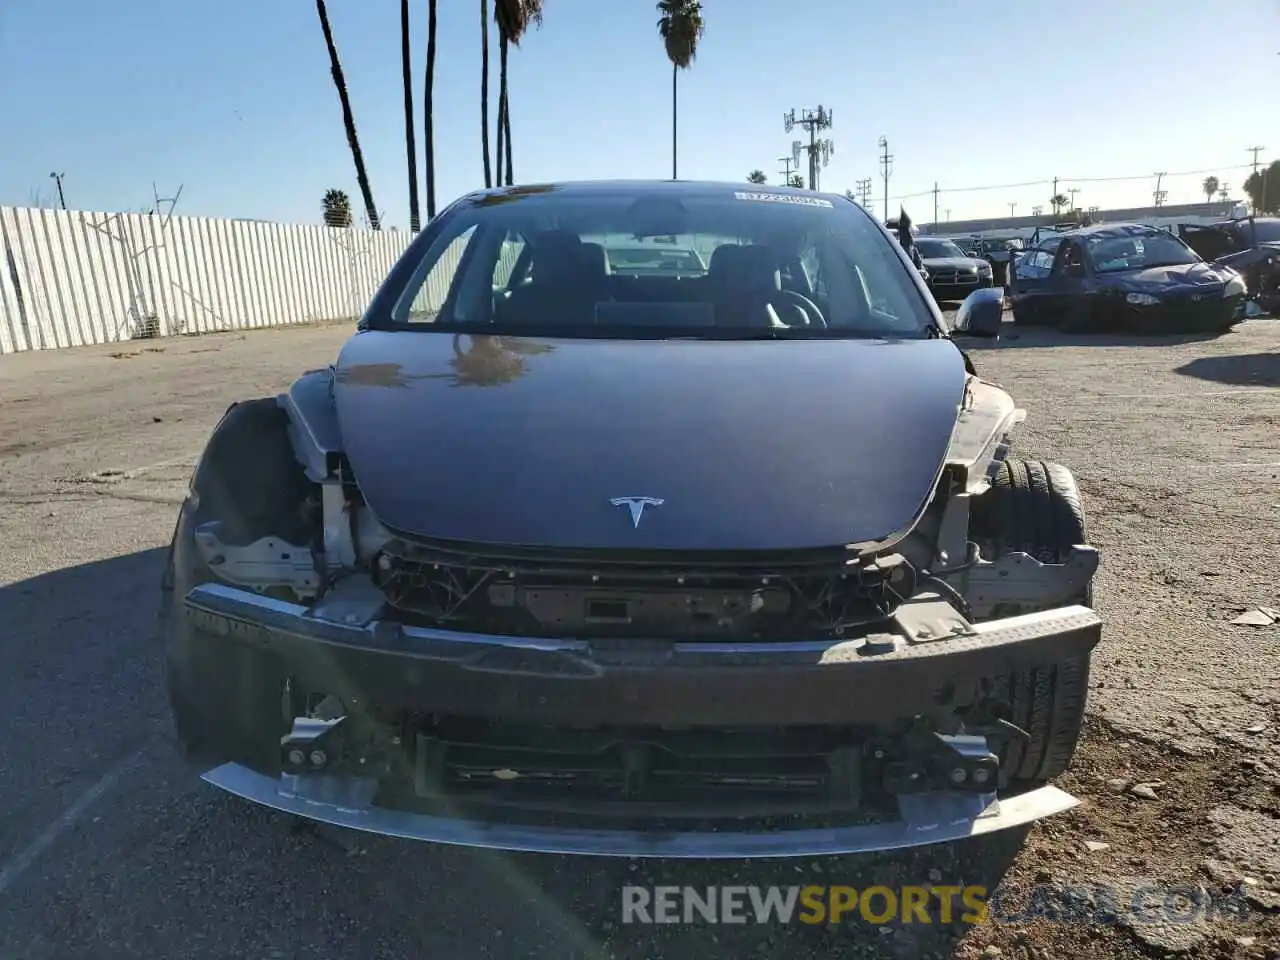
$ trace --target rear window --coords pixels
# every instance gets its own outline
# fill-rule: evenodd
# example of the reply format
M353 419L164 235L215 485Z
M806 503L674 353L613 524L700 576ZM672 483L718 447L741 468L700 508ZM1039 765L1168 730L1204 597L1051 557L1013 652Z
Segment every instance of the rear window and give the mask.
M405 257L418 260L394 299L390 322L408 328L555 336L629 337L659 336L926 337L935 317L889 237L856 204L811 195L762 191L572 190L537 186L493 194L457 206L433 224L430 245L414 244Z

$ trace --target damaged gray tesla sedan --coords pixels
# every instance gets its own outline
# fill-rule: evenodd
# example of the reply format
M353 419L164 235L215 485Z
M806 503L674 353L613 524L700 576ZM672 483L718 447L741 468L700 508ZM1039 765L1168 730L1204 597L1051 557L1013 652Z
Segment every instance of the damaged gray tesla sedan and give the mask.
M860 206L841 196L737 185L648 182L544 185L483 191L455 202L410 243L331 368L304 373L283 395L234 404L212 432L180 512L163 587L168 683L179 743L212 784L249 800L314 820L392 836L515 850L664 857L767 857L890 849L987 833L1064 810L1075 800L1048 783L1068 766L1082 724L1090 656L1101 635L1090 594L1098 554L1087 545L1076 486L1062 465L1010 458L1011 433L1025 415L1002 388L981 378L952 336L997 336L1001 321L1000 291L976 291L948 323L899 246ZM697 269L632 271L611 249L676 251Z

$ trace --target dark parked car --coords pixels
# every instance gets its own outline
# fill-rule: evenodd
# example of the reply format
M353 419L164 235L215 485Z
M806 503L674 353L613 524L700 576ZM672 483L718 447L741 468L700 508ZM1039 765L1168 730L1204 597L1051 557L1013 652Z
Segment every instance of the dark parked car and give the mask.
M169 692L179 742L212 784L251 801L327 823L405 838L518 850L667 857L784 856L894 848L984 834L1064 810L1076 801L1047 782L1069 765L1084 714L1090 655L1101 634L1089 587L1099 558L1086 543L1075 482L1064 466L1010 458L1011 434L1025 415L1003 389L979 377L953 335L994 337L1000 329L1000 292L975 291L948 325L904 252L862 208L842 196L736 185L647 182L525 186L474 193L449 206L416 237L377 293L332 367L303 374L283 395L235 403L213 430L179 514L162 590ZM705 277L611 275L608 251L660 234L689 249L714 246Z
M1179 224L1179 236L1203 258L1215 264L1232 268L1244 277L1251 298L1256 300L1260 309L1275 316L1280 310L1280 218L1243 218L1207 225Z
M1243 318L1245 281L1232 269L1205 263L1190 247L1168 231L1137 224L1104 224L1050 235L1016 261L1009 292L1016 324L1054 326L1069 330L1151 333L1209 332L1226 330Z
M991 265L988 261L967 255L958 245L951 240L933 237L919 237L914 240L928 274L927 283L936 300L942 302L962 300L976 289L993 287L993 273Z
M1004 287L1007 283L1009 264L1023 251L1023 241L1017 237L989 237L976 237L972 239L973 255L986 260L992 266L995 283Z

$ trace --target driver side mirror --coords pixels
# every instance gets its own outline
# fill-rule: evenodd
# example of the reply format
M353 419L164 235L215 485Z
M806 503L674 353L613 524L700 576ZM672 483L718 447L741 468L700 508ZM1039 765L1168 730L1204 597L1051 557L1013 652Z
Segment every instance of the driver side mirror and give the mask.
M998 338L1002 328L1003 318L1003 291L999 288L985 288L973 292L963 301L957 312L953 329L955 333L975 337L994 339Z

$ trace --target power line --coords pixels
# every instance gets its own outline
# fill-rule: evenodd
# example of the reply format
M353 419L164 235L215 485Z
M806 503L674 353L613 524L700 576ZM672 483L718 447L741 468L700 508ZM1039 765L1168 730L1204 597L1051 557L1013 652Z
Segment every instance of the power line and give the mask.
M937 188L938 194L953 194L1015 189L1051 185L1058 183L1092 183L1150 181L1152 174L1148 174L1101 177L1080 177L1064 176L1017 182L961 187ZM1203 169L1166 172L1161 175L1163 179L1212 174L1225 171L1251 169L1251 164L1227 165ZM933 196L936 191L932 188L916 192L886 197L886 201L899 201Z

